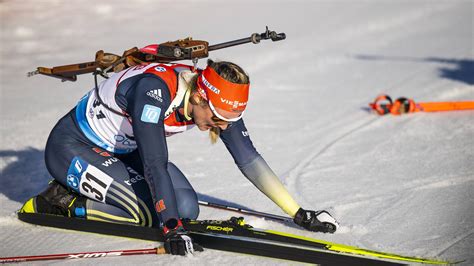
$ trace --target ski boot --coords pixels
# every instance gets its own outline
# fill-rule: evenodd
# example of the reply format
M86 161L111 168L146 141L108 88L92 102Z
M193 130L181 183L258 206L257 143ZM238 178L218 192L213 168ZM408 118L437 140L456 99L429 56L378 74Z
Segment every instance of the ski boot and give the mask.
M84 217L86 213L85 210L85 206L86 198L69 191L63 186L53 179L49 184L46 190L42 192L38 195L29 199L19 211L23 213L37 213L63 216L68 217Z
M296 214L294 218L294 222L308 230L316 232L333 233L336 231L339 226L339 224L328 212L323 210L321 211L303 210L305 209L300 208Z

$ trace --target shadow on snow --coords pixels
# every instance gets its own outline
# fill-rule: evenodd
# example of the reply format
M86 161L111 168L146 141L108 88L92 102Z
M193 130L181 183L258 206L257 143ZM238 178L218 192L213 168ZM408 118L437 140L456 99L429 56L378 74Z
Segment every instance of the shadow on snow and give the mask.
M7 164L1 172L0 175L1 184L0 189L0 193L5 195L9 199L22 203L30 197L35 195L42 191L47 185L49 180L52 179L47 170L44 161L44 151L30 147L24 150L17 151L15 150L6 150L0 151L0 160L4 161Z
M435 57L418 58L414 57L394 56L367 55L366 55L355 55L354 58L361 60L374 60L397 61L426 62L433 63L438 63L443 65L438 68L438 75L443 78L465 83L469 85L474 85L474 60L470 59L451 59Z

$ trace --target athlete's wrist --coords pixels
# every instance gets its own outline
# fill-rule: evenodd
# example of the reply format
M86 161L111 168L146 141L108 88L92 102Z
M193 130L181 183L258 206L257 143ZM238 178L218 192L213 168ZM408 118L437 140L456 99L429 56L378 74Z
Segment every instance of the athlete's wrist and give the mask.
M184 232L185 230L183 225L180 219L172 218L166 221L162 229L163 229L163 232L164 236L167 236L174 233L179 232Z

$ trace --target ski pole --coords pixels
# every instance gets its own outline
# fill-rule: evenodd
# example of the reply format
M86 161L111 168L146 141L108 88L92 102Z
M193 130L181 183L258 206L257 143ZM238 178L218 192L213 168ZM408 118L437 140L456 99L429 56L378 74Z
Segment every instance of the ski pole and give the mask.
M95 252L70 253L58 254L41 255L31 256L26 256L8 257L0 258L0 263L7 263L24 262L46 260L73 259L92 258L96 258L118 256L136 255L155 254L166 254L165 247L159 247L157 248L126 250L107 251Z
M241 208L229 206L217 203L202 201L198 201L200 205L218 209L222 209L224 210L236 212L253 216L274 220L286 222L293 222L293 218L278 215L262 212L252 210Z
M375 102L369 104L370 108L372 109L380 115L390 114L397 115L406 113L421 112L434 112L445 111L468 110L474 110L474 101L446 102L423 102L415 103L414 100L403 97L397 99L393 102L391 97L387 95L380 95L373 101Z

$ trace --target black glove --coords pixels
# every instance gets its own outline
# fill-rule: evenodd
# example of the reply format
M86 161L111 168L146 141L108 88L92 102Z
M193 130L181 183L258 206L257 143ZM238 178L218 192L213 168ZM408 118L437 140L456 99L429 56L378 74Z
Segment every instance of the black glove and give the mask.
M196 243L194 243L192 239L184 228L180 220L171 219L167 221L167 222L163 228L163 231L165 238L164 246L167 253L174 255L182 255L191 254L195 251L203 251L203 248Z
M336 231L339 226L338 222L326 211L319 211L305 210L300 208L296 214L294 218L294 222L308 230L317 232L332 233Z

